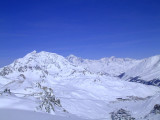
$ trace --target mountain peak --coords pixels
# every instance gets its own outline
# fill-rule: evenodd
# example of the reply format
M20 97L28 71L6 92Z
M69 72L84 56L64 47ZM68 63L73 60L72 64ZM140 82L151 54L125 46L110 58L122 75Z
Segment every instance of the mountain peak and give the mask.
M55 53L48 52L44 51L38 52L34 50L33 52L27 54L24 58L29 58L34 57L35 58L44 57L42 58L46 57L46 58L50 57L55 58L53 57L61 56L62 58L62 56Z
M32 52L30 53L34 53L34 54L38 52L35 50Z
M71 62L71 63L75 63L76 62L78 64L83 62L85 60L72 54L68 56L65 58Z
M36 54L38 52L35 50L31 52L26 55L27 56L31 56Z
M76 58L78 57L72 54L71 53L68 57L67 55L67 58Z

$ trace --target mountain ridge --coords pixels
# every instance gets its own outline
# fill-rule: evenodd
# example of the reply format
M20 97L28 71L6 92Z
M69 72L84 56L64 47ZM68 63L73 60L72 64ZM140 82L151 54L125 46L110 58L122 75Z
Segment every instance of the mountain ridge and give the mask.
M70 55L66 57L64 57L55 53L53 53L42 51L38 53L34 51L21 58L14 61L14 62L7 66L0 68L0 75L7 75L15 70L19 72L20 71L24 71L28 66L31 70L33 66L36 69L43 69L44 72L48 73L59 74L64 72L64 74L69 75L73 74L77 72L85 72L93 74L97 74L113 76L120 76L125 80L126 80L132 77L139 77L147 81L155 79L159 79L160 77L158 74L160 71L160 55L153 56L151 57L138 60L134 59L126 58L117 58L113 56L108 58L102 58L98 60L85 59L72 55Z
M10 106L11 108L18 109L33 110L38 111L47 112L54 115L66 113L67 115L72 114L85 118L94 119L99 119L104 118L109 120L113 120L110 116L114 117L119 116L119 112L123 111L126 118L128 115L132 118L138 119L143 118L148 115L151 117L153 116L149 114L153 109L155 104L160 104L158 100L160 91L159 87L154 87L159 85L158 81L150 82L148 79L147 75L149 75L154 79L159 78L159 62L160 56L156 56L148 58L141 60L136 60L111 57L112 58L103 58L99 60L90 60L86 59L78 58L72 55L69 57L64 57L55 53L44 52L44 51L38 53L34 51L21 58L16 60L11 64L0 69L0 103L7 101L5 104L0 104L1 109ZM157 73L152 74L155 70ZM140 111L144 111L142 115ZM140 82L141 79L144 82ZM143 107L145 104L146 108ZM134 81L135 77L137 79ZM154 116L158 116L154 114Z

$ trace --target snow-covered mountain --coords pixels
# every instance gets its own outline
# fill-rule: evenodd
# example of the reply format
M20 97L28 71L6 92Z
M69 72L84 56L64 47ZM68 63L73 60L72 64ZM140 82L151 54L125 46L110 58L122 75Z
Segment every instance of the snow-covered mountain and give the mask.
M16 60L11 64L0 69L0 89L1 93L0 98L0 108L7 108L28 110L42 112L47 112L56 115L68 115L73 114L80 117L90 119L97 119L118 120L117 116L118 117L126 116L126 119L130 120L135 119L137 120L142 119L151 119L155 118L157 119L160 115L153 113L156 104L160 104L160 88L154 86L160 86L159 82L160 76L160 56L156 56L140 60L131 59L127 58L119 58L113 57L107 58L103 58L99 60L92 60L84 59L71 55L67 57L64 57L55 53L44 52L38 52L34 51L21 58ZM136 82L144 83L145 84L140 84Z
M124 72L128 70L134 66L141 62L141 60L138 60L126 58L117 58L113 56L109 58L103 58L99 60L91 60L79 58L73 55L71 55L66 58L72 63L78 66L81 66L86 69L94 73L98 73L114 76L119 75Z
M141 60L141 62L133 67L127 71L121 74L121 78L125 80L128 80L132 82L137 82L145 84L150 85L160 86L160 55L156 56L155 56Z

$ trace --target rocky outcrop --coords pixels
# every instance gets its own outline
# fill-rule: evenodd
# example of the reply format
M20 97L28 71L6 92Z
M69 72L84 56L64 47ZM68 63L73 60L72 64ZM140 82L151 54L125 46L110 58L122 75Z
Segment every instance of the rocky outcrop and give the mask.
M132 117L129 112L123 109L121 109L116 112L112 112L111 115L111 119L114 120L134 120L136 119Z
M40 99L40 102L38 108L37 106L38 111L39 109L48 113L56 112L55 111L55 107L57 107L63 111L66 112L65 108L64 110L60 102L60 99L56 98L54 94L53 95L53 90L51 88L43 87L39 86L43 91L39 99Z
M156 104L151 112L152 113L156 114L160 114L160 104Z
M13 72L9 67L4 67L0 73L0 76L5 76Z
M138 76L136 77L131 77L128 79L130 83L131 82L136 82L141 83L147 85L151 85L160 87L160 79L155 79L148 81L143 80Z

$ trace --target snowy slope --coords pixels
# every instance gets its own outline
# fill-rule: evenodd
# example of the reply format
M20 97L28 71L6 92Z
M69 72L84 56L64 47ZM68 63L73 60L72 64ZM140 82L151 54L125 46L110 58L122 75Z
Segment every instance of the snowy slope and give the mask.
M73 114L83 118L96 119L104 119L104 118L109 120L111 119L110 114L112 112L122 108L131 111L132 116L136 118L144 117L146 115L151 111L155 104L160 104L159 99L159 97L155 98L154 96L160 96L159 95L159 88L154 87L150 86L146 86L142 84L138 84L124 81L113 80L112 78L108 78L108 80L104 82L93 83L93 82L78 83L76 82L81 80L77 79L76 81L72 80L68 80L64 79L59 83L58 81L53 83L50 87L54 88L54 92L55 96L61 100L61 103L63 107L67 110L69 114ZM39 100L35 94L35 96L31 95L36 92L38 93L40 90L35 87L31 89L33 91L22 91L18 89L13 91L11 87L11 89L14 93L19 92L24 93L22 94L16 94L16 96L6 96L4 95L0 96L0 108L17 109L28 110L33 111L33 110L37 111L36 107L38 106L38 102ZM63 113L57 109L56 110L55 114L58 115ZM126 99L126 101L119 101L119 97L120 98ZM140 115L138 111L144 112ZM153 97L149 98L146 98L149 96L153 96ZM147 111L145 108L143 107L147 107ZM25 96L27 95L25 94L31 94L29 95Z
M10 77L14 77L18 75L18 73L26 73L27 75L28 71L30 75L30 72L34 72L36 71L39 75L34 76L35 77L42 75L41 76L41 77L45 77L45 75L49 73L50 74L54 76L57 76L57 73L60 76L65 76L70 75L73 71L75 69L79 69L77 70L81 71L85 70L80 67L76 67L67 60L62 56L58 55L54 53L43 52L37 53L35 52L37 51L33 51L33 52L28 54L23 58L21 58L13 62L12 64L1 69L2 70L1 75L4 76L4 75ZM6 73L8 72L9 73L5 75L5 70L9 70ZM34 74L36 73L32 73ZM33 79L33 75L32 77Z
M131 77L140 76L142 77L140 78L147 80L147 79L150 80L156 78L160 78L160 73L159 75L160 71L160 56L155 56L142 60L142 62L141 62L125 73L129 76L133 76Z
M7 109L17 109L41 112L48 112L49 108L50 113L54 115L62 115L69 116L71 113L82 118L97 119L104 119L111 120L112 113L117 114L116 111L123 109L127 111L125 114L129 114L133 117L137 119L145 119L145 116L149 115L148 117L157 117L157 115L150 115L149 113L153 108L155 104L160 104L159 100L160 90L158 87L144 85L126 81L129 78L138 76L143 79L147 81L151 79L159 78L159 56L157 56L141 60L137 60L126 58L125 59L112 57L110 58L105 58L98 60L91 60L79 58L73 55L66 57L66 58L55 53L43 52L38 53L34 51L28 54L24 57L16 60L11 64L0 69L0 94L0 108ZM6 88L11 90L11 95L7 93L3 93ZM124 73L121 80L118 76L123 73ZM54 111L51 109L53 105Z
M155 56L145 59L143 59L140 63L131 68L130 70L126 71L123 77L124 80L137 81L145 84L149 84L153 85L160 86L160 56Z
M0 115L1 115L0 119L3 120L84 120L86 119L82 119L77 117L73 115L67 116L59 116L53 115L55 116L48 114L44 113L40 113L32 111L21 110L13 109L0 109Z

